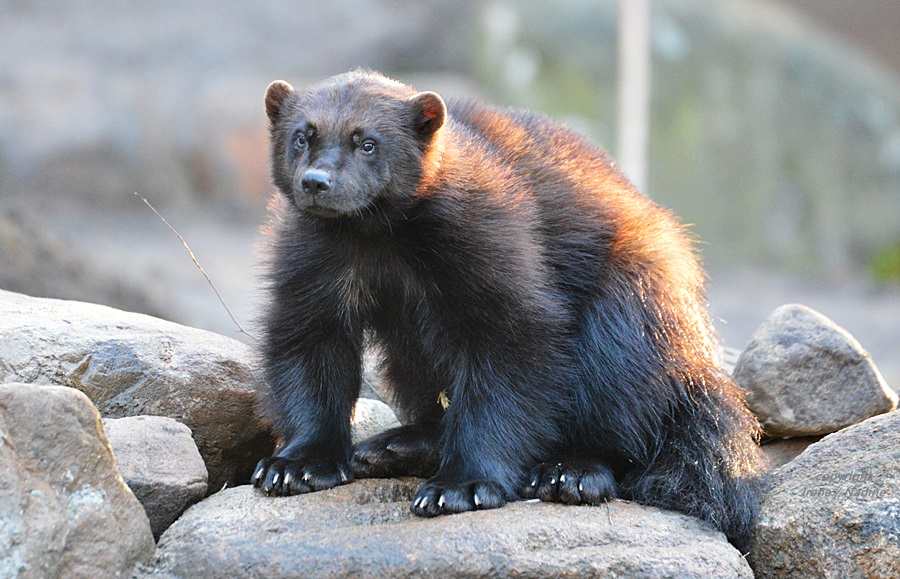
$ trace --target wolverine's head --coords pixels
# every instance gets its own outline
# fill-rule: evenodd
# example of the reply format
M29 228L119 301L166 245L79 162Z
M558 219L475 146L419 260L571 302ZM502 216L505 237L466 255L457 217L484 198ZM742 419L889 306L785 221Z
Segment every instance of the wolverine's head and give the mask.
M356 216L363 217L379 209L401 209L415 203L415 193L436 147L440 130L446 118L446 108L440 96L431 92L418 92L407 86L372 72L356 71L334 77L305 89L295 89L282 80L271 83L266 92L265 107L270 123L273 182L301 210L320 217Z

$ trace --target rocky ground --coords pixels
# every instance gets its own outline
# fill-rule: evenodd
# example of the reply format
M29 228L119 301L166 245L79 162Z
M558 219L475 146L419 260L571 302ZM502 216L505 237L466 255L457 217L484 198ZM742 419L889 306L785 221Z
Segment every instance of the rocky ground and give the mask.
M251 350L244 344L213 333L97 305L33 298L0 290L0 521L0 575L24 577L120 576L133 572L142 577L427 576L439 577L506 576L765 577L848 576L894 577L900 574L897 519L900 506L900 416L897 395L882 380L855 339L825 317L803 306L784 306L772 314L735 361L734 379L748 390L750 405L764 425L777 425L779 436L802 438L768 440L764 447L776 466L747 558L719 533L694 518L618 500L601 507L551 505L524 501L500 509L431 519L414 518L407 505L421 481L410 479L360 481L328 491L287 498L260 497L246 483L253 460L271 452L271 437L252 404L261 384ZM388 407L377 401L361 400L353 417L354 441L397 424Z

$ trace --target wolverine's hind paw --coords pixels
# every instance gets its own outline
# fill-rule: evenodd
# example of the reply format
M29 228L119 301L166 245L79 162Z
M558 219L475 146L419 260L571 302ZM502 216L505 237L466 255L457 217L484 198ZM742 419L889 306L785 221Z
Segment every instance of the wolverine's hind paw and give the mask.
M269 496L286 496L306 493L330 488L353 481L353 475L348 466L332 461L301 460L275 457L260 460L251 480L252 485L264 495Z
M538 465L529 472L522 493L523 498L529 499L538 498L543 501L570 504L598 504L617 497L616 484L612 470L605 464L599 461L583 460L570 460L561 462L548 462Z
M409 476L430 477L437 471L439 464L439 454L437 448L438 428L412 424L390 429L355 446L352 460L353 474L359 478L375 478L399 476Z

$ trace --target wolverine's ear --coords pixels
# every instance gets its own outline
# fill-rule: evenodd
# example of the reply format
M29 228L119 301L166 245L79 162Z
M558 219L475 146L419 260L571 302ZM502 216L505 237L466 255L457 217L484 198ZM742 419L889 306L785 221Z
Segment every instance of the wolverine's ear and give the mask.
M446 108L443 100L437 93L431 92L421 92L410 98L408 102L413 109L415 126L417 133L424 139L429 139L440 129L444 122L446 117Z
M293 87L285 81L280 80L276 80L269 85L266 92L265 101L265 107L267 115L271 122L274 123L278 117L281 104L286 97L293 92Z

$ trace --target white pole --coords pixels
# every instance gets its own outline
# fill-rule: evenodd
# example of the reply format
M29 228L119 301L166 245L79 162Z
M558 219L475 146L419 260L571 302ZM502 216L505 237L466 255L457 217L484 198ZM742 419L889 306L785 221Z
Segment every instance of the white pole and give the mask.
M618 75L619 79L618 108L618 161L626 175L638 189L646 193L647 185L647 167L651 81L651 35L650 0L619 0L619 10Z

